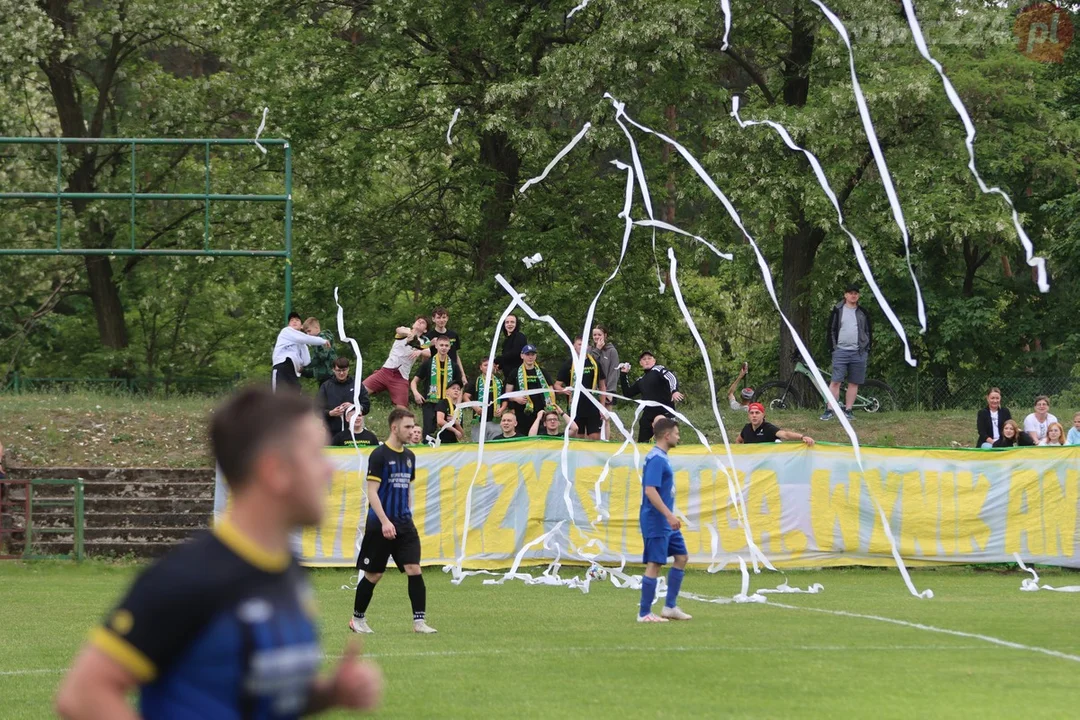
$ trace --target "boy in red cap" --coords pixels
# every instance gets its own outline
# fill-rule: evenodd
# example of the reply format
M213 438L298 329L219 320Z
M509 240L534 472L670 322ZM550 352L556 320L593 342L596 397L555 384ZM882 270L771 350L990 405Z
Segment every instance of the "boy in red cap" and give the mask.
M815 442L811 437L795 432L781 429L774 425L764 421L765 409L761 403L753 402L747 406L749 423L745 425L736 439L737 443L751 444L756 443L771 443L780 440L786 440L802 442L811 447Z

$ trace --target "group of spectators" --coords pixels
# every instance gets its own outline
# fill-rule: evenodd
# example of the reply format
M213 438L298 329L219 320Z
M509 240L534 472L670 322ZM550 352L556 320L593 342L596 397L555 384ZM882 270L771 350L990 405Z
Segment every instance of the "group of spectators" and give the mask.
M1033 411L1024 418L1022 426L1013 419L1010 410L1002 405L1001 391L995 387L988 390L986 407L980 410L977 416L977 448L1001 448L1019 446L1049 446L1080 445L1080 411L1074 414L1071 428L1066 432L1056 416L1050 413L1050 400L1045 394L1036 398Z
M449 327L449 314L445 307L435 307L430 318L418 315L410 326L398 327L385 363L357 386L348 357L332 357L332 338L322 333L318 320L293 314L278 336L273 355L273 388L299 388L298 378L306 374L321 382L317 398L334 445L356 444L377 445L379 440L363 425L374 395L386 391L393 405L407 408L411 399L419 407L422 420L412 439L414 444L478 442L483 431L487 442L531 436L562 436L568 425L570 437L595 440L608 439L608 426L600 407L611 413L621 398L640 398L647 403L641 410L637 440L644 443L652 440L654 420L671 414L669 408L684 400L675 373L658 363L651 350L639 353L640 377L630 380L631 363L623 362L604 325L595 326L583 358L581 384L586 392L580 396L573 417L568 416L577 377L572 355L563 359L556 374L543 367L537 347L528 340L514 315L505 318L487 396L487 427L482 424L483 407L460 408L461 403L483 403L489 359L484 357L471 374L461 359L461 336ZM765 409L758 403L748 403L748 422L736 441L749 443L796 440L812 444L813 440L798 433L786 431L764 421ZM580 356L585 342L579 337L574 340L575 354Z
M398 327L386 361L357 386L348 357L335 355L331 335L321 331L320 321L293 313L279 334L273 352L273 386L299 389L299 376L314 377L319 384L318 401L334 445L378 445L378 438L364 426L373 395L386 391L393 405L405 407L414 402L422 419L411 438L414 444L478 442L483 431L487 442L531 436L562 436L568 424L570 437L595 440L608 439L609 428L600 407L612 413L621 398L640 398L647 403L641 411L637 442L651 441L655 419L672 414L667 409L684 400L676 375L647 350L639 354L640 377L630 381L630 363L623 362L604 325L594 327L583 360L581 383L585 391L579 398L573 417L568 416L577 375L572 356L565 357L554 374L543 366L537 347L529 341L514 314L504 320L487 396L487 427L483 428L481 407L460 408L461 404L483 402L489 360L485 356L472 373L466 368L461 355L461 335L449 327L449 312L440 305L428 316L417 316L411 325ZM1076 413L1068 432L1050 411L1049 397L1036 397L1033 410L1019 424L1002 404L999 388L989 389L986 407L978 412L976 447L989 448L1041 445L1080 445L1080 412ZM858 305L859 287L851 284L830 315L828 330L834 359L830 389L838 399L841 381L849 382L843 408L849 413L859 385L863 382L873 333L868 314ZM813 438L765 422L765 406L751 401L755 392L750 387L734 393L748 371L745 365L727 392L730 408L747 410L747 422L735 440L740 443L797 441L812 445ZM574 340L575 354L580 355L585 342L579 337ZM831 419L830 410L821 419Z

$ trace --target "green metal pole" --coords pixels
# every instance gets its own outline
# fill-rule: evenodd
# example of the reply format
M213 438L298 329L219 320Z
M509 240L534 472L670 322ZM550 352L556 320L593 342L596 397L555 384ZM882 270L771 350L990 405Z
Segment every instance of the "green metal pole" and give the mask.
M205 168L205 190L206 198L204 201L204 250L209 251L210 219L210 204L209 197L211 188L210 169L210 143L208 140L205 145L205 156L204 160Z
M62 241L62 156L63 147L58 137L56 146L57 164L56 201L57 205L56 216L56 247L58 251L61 249Z
M288 324L288 317L292 310L291 300L292 292L292 190L292 154L291 145L286 142L285 147L285 252L285 320L284 324Z
M75 489L75 545L74 549L76 560L80 563L84 558L84 487L81 480L76 480Z
M27 501L26 508L23 556L33 555L32 548L33 526L32 527L33 504L33 482L31 481L26 484Z
M133 141L131 144L130 163L130 191L131 195L130 210L130 241L131 249L135 250L136 222L135 218L136 212L136 202L135 198L136 188L136 160L135 156L136 150L136 145Z

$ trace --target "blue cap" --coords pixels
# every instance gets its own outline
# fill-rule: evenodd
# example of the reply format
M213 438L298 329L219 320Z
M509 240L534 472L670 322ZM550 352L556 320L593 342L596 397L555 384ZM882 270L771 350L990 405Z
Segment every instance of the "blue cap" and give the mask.
M537 347L531 344L528 344L522 349L521 354L537 353Z

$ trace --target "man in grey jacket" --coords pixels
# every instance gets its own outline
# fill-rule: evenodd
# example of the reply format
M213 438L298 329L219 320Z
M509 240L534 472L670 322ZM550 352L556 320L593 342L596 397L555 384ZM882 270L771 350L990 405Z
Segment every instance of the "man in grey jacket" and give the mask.
M868 313L859 305L860 287L852 282L845 290L843 301L837 303L830 315L827 335L832 356L832 372L830 390L839 403L840 384L846 379L848 383L844 405L847 418L852 419L852 407L857 395L859 386L865 381L868 357L872 342L872 324ZM833 411L827 407L820 420L831 420L834 416Z

